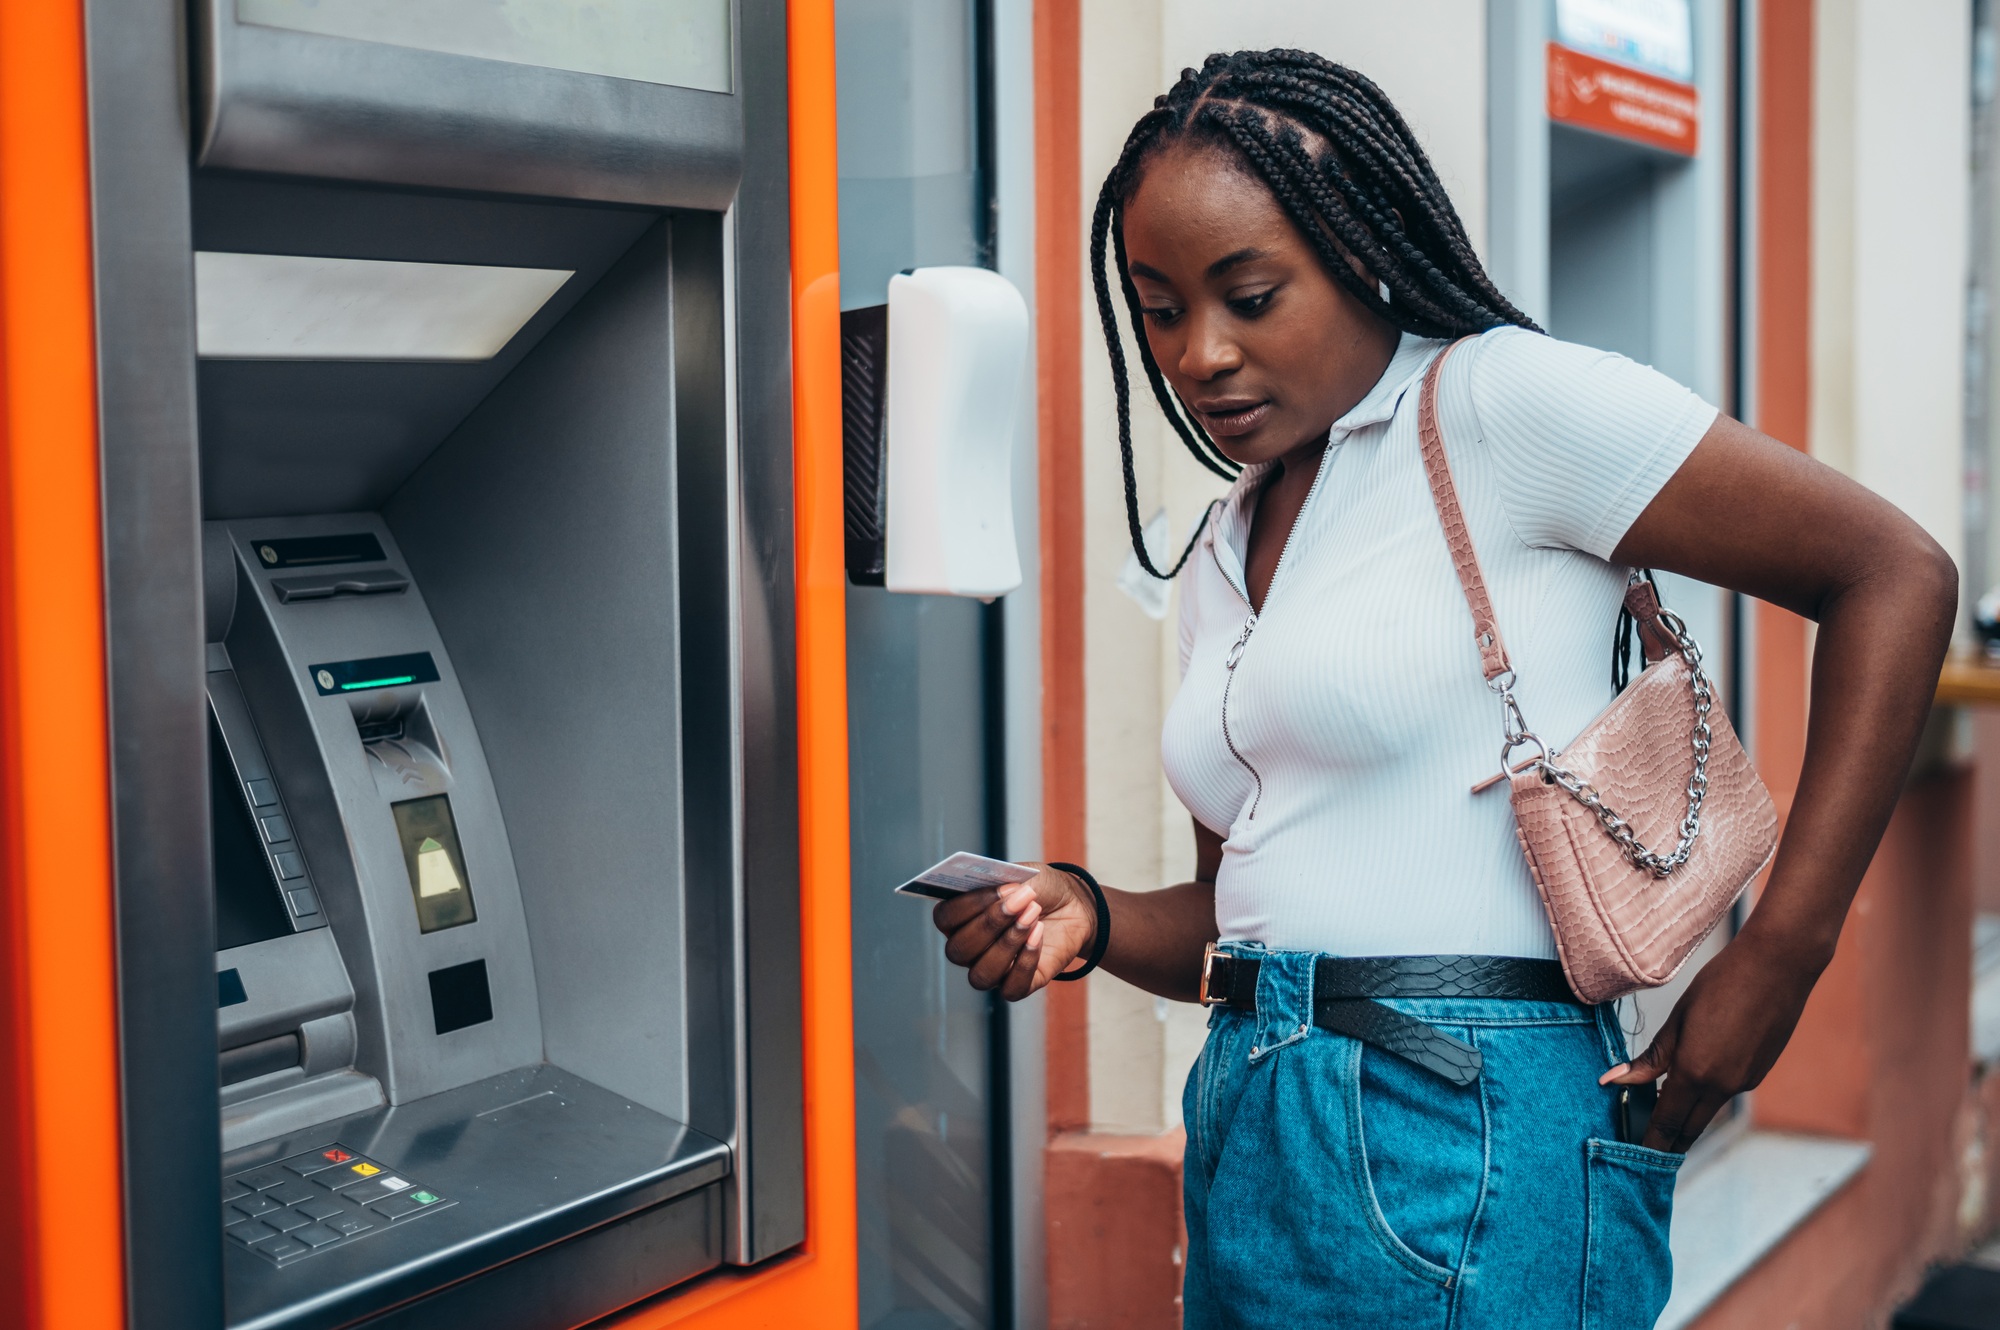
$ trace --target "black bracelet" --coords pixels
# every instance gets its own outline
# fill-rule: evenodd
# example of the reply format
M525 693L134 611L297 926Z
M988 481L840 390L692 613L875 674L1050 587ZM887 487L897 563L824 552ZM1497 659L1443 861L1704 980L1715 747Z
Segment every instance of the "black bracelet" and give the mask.
M1085 963L1080 969L1066 970L1054 976L1054 981L1069 981L1080 980L1097 968L1108 946L1110 930L1110 915L1107 897L1102 888L1089 871L1078 865L1060 862L1052 862L1047 866L1074 875L1088 887L1093 897L1096 920L1095 938Z

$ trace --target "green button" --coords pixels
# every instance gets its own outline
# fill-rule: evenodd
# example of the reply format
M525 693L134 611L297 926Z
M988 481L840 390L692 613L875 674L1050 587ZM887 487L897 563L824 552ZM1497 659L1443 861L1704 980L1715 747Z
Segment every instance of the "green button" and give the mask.
M420 1205L428 1205L435 1202L439 1199L436 1195L425 1190L418 1190L410 1193L410 1198Z

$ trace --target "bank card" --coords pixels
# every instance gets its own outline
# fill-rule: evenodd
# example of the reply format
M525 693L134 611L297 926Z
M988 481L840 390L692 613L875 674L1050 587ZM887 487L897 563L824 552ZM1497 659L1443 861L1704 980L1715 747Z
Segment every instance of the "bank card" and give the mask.
M1038 870L968 852L957 852L895 889L898 893L937 900L945 900L982 887L999 886L1031 880Z

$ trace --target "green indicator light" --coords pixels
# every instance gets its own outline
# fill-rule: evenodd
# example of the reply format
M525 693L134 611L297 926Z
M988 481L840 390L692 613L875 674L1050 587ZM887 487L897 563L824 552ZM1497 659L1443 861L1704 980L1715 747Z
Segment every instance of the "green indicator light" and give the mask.
M345 683L340 685L342 691L349 691L404 684L413 682L413 676L409 675L391 677Z
M410 1198L420 1205L427 1205L435 1202L438 1198L433 1194L424 1190L412 1192Z

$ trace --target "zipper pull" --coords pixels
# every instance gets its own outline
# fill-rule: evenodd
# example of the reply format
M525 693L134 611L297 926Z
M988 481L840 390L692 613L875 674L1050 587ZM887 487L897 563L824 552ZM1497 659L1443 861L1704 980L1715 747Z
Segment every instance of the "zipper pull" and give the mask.
M1257 616L1253 613L1245 622L1238 638L1229 650L1225 660L1225 668L1232 673L1237 666L1257 623Z

